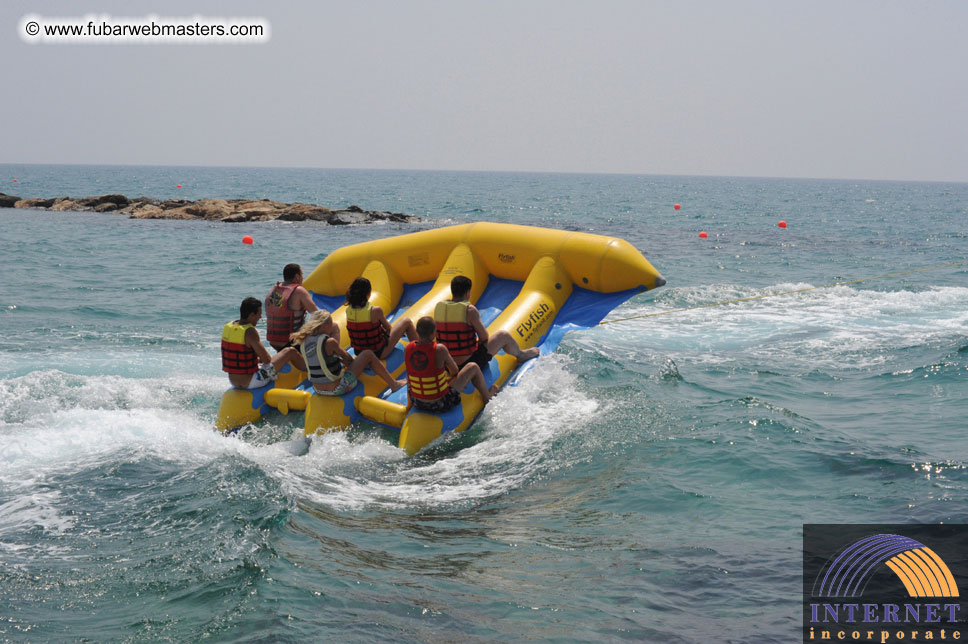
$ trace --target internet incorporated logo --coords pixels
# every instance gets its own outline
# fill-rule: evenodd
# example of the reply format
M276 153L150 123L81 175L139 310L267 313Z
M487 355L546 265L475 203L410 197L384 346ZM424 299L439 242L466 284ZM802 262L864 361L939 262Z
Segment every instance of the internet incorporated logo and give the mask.
M894 572L903 584L910 597L959 597L956 583L948 567L934 551L914 539L894 534L878 534L860 540L845 548L832 562L822 579L818 579L820 589L815 589L814 595L818 597L859 597L878 566L884 564Z
M897 526L806 524L804 531L804 641L921 642L960 640L965 623L957 578L964 578L968 551L968 526L915 525Z

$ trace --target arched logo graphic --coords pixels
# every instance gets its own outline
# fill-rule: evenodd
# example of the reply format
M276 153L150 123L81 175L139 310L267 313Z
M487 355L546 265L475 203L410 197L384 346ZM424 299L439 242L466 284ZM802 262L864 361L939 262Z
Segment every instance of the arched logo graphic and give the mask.
M916 540L895 534L877 534L859 540L849 545L832 558L817 577L813 589L813 597L858 597L862 595L871 577L884 565L894 572L911 597L959 597L959 592L953 576L948 567L935 552Z

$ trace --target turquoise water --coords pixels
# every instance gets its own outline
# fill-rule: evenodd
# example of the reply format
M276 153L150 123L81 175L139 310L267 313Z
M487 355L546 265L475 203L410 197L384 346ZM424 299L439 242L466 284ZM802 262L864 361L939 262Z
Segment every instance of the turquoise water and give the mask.
M120 193L165 198L252 197L409 212L425 218L424 224L330 227L309 223L230 224L131 220L108 214L0 210L0 640L15 642L523 642L789 642L799 638L803 522L968 522L965 422L968 406L968 266L959 265L734 304L615 322L566 336L557 354L541 359L519 387L502 392L471 430L410 459L373 425L305 442L298 415L273 417L229 439L210 430L226 381L218 362L219 331L246 294L262 297L290 260L311 268L339 246L430 227L481 220L512 222L620 236L634 243L667 278L668 286L629 300L606 321L965 261L968 184L947 184L632 176L0 165L1 191L28 197Z

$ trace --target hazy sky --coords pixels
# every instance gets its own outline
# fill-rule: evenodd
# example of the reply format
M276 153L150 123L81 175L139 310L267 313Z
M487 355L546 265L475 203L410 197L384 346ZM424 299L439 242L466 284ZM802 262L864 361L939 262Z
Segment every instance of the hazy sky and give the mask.
M1 7L0 162L550 171L968 181L968 1L729 0L536 1L194 1L137 2L5 0ZM31 12L47 17L106 13L116 17L165 16L258 16L271 24L271 41L260 45L162 45L28 44L19 37L18 22Z

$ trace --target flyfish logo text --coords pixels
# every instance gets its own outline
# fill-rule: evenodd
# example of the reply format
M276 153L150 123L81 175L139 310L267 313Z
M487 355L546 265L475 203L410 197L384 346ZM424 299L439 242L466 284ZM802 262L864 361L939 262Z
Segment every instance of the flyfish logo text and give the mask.
M956 574L965 572L956 566L954 572L938 552L923 543L938 534L936 541L945 545L946 558L958 552L968 539L968 526L864 526L869 530L873 528L903 528L904 534L881 532L857 537L857 526L804 525L804 628L803 641L924 642L961 639L965 619ZM846 536L855 539L846 546L830 546ZM835 553L820 564L823 550ZM965 566L959 555L949 560Z
M515 329L520 338L524 338L528 336L537 325L538 327L550 309L547 303L542 303L538 308L531 312L528 318Z

